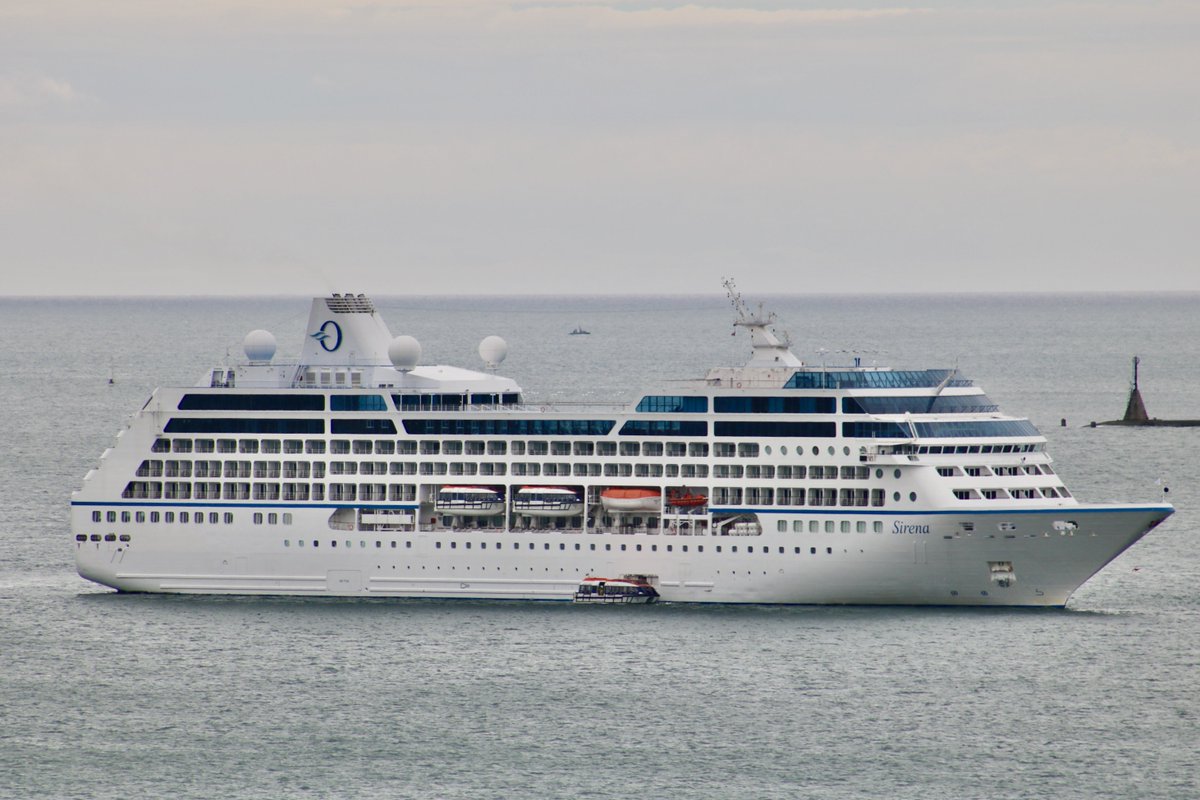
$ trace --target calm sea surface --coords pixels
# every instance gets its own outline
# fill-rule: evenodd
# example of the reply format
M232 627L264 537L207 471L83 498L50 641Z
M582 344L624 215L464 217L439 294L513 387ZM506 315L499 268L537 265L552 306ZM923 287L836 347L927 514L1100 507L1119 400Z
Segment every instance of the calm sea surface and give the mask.
M855 357L900 368L958 367L1010 413L1026 415L1047 435L1059 474L1082 500L1172 501L1179 513L1082 587L1065 611L1024 611L791 607L578 607L554 604L120 596L77 578L66 523L70 494L157 384L190 384L259 326L275 332L284 359L299 352L308 299L0 300L0 446L0 797L9 798L544 798L1198 798L1200 768L1200 429L1091 429L1086 422L1121 416L1133 354L1143 355L1142 390L1152 416L1200 418L1200 295L1146 296L770 297L805 360L845 365ZM713 298L376 298L394 333L414 334L424 345L424 361L478 367L477 342L493 332L508 339L511 354L501 369L539 400L620 400L744 359L750 345L732 331L727 303ZM567 336L579 324L593 335Z

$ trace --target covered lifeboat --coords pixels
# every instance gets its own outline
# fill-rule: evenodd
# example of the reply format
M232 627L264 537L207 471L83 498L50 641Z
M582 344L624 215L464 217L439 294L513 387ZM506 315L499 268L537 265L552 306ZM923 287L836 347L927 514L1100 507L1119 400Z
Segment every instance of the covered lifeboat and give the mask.
M661 510L661 489L646 487L611 487L601 492L601 504L605 511L614 512L651 512Z
M513 510L517 513L534 517L562 517L580 515L584 509L580 495L575 491L565 487L523 486L513 494Z

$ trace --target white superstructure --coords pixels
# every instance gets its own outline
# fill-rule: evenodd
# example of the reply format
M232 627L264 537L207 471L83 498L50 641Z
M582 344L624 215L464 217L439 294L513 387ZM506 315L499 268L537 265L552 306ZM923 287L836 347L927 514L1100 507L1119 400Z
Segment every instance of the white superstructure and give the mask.
M1043 438L1028 420L1001 414L976 385L950 370L898 371L878 367L808 367L772 329L773 317L751 313L729 286L739 324L750 332L753 355L743 367L713 369L703 379L620 406L527 406L515 382L489 373L420 364L420 344L410 337L394 337L368 298L346 294L314 299L299 363L277 363L273 335L255 330L245 338L246 364L210 370L196 387L157 389L73 496L71 513L78 571L85 578L123 591L572 600L585 577L640 575L668 602L823 603L1062 606L1078 586L1174 511L1170 505L1088 505L1077 502L1055 473ZM479 352L491 368L503 361L507 349L500 337L487 337Z

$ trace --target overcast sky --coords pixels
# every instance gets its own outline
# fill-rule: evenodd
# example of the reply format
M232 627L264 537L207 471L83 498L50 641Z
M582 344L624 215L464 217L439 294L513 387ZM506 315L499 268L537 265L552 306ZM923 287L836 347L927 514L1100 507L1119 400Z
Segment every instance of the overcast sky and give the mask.
M3 0L0 9L0 294L310 294L338 290L373 293L720 293L719 277L731 274L748 293L954 291L1200 290L1200 2L935 2L922 4L735 2L664 3L249 0L182 3L145 0Z

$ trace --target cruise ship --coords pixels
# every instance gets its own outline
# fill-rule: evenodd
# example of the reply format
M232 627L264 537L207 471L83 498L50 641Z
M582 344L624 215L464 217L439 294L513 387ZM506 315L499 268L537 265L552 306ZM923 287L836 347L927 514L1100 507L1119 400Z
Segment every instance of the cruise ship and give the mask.
M1086 504L1074 497L1054 471L1044 438L1028 419L1003 414L981 388L952 369L902 370L874 366L818 367L799 360L769 314L750 308L728 282L736 326L749 334L749 359L621 404L530 404L518 384L495 373L508 348L493 335L479 345L485 371L420 363L420 342L393 334L368 296L341 293L313 300L299 360L282 363L272 334L258 329L244 337L245 363L210 369L194 387L156 389L72 496L71 526L79 575L123 592L573 601L600 580L652 588L662 602L710 603L1064 606L1080 585L1174 512L1165 504Z

